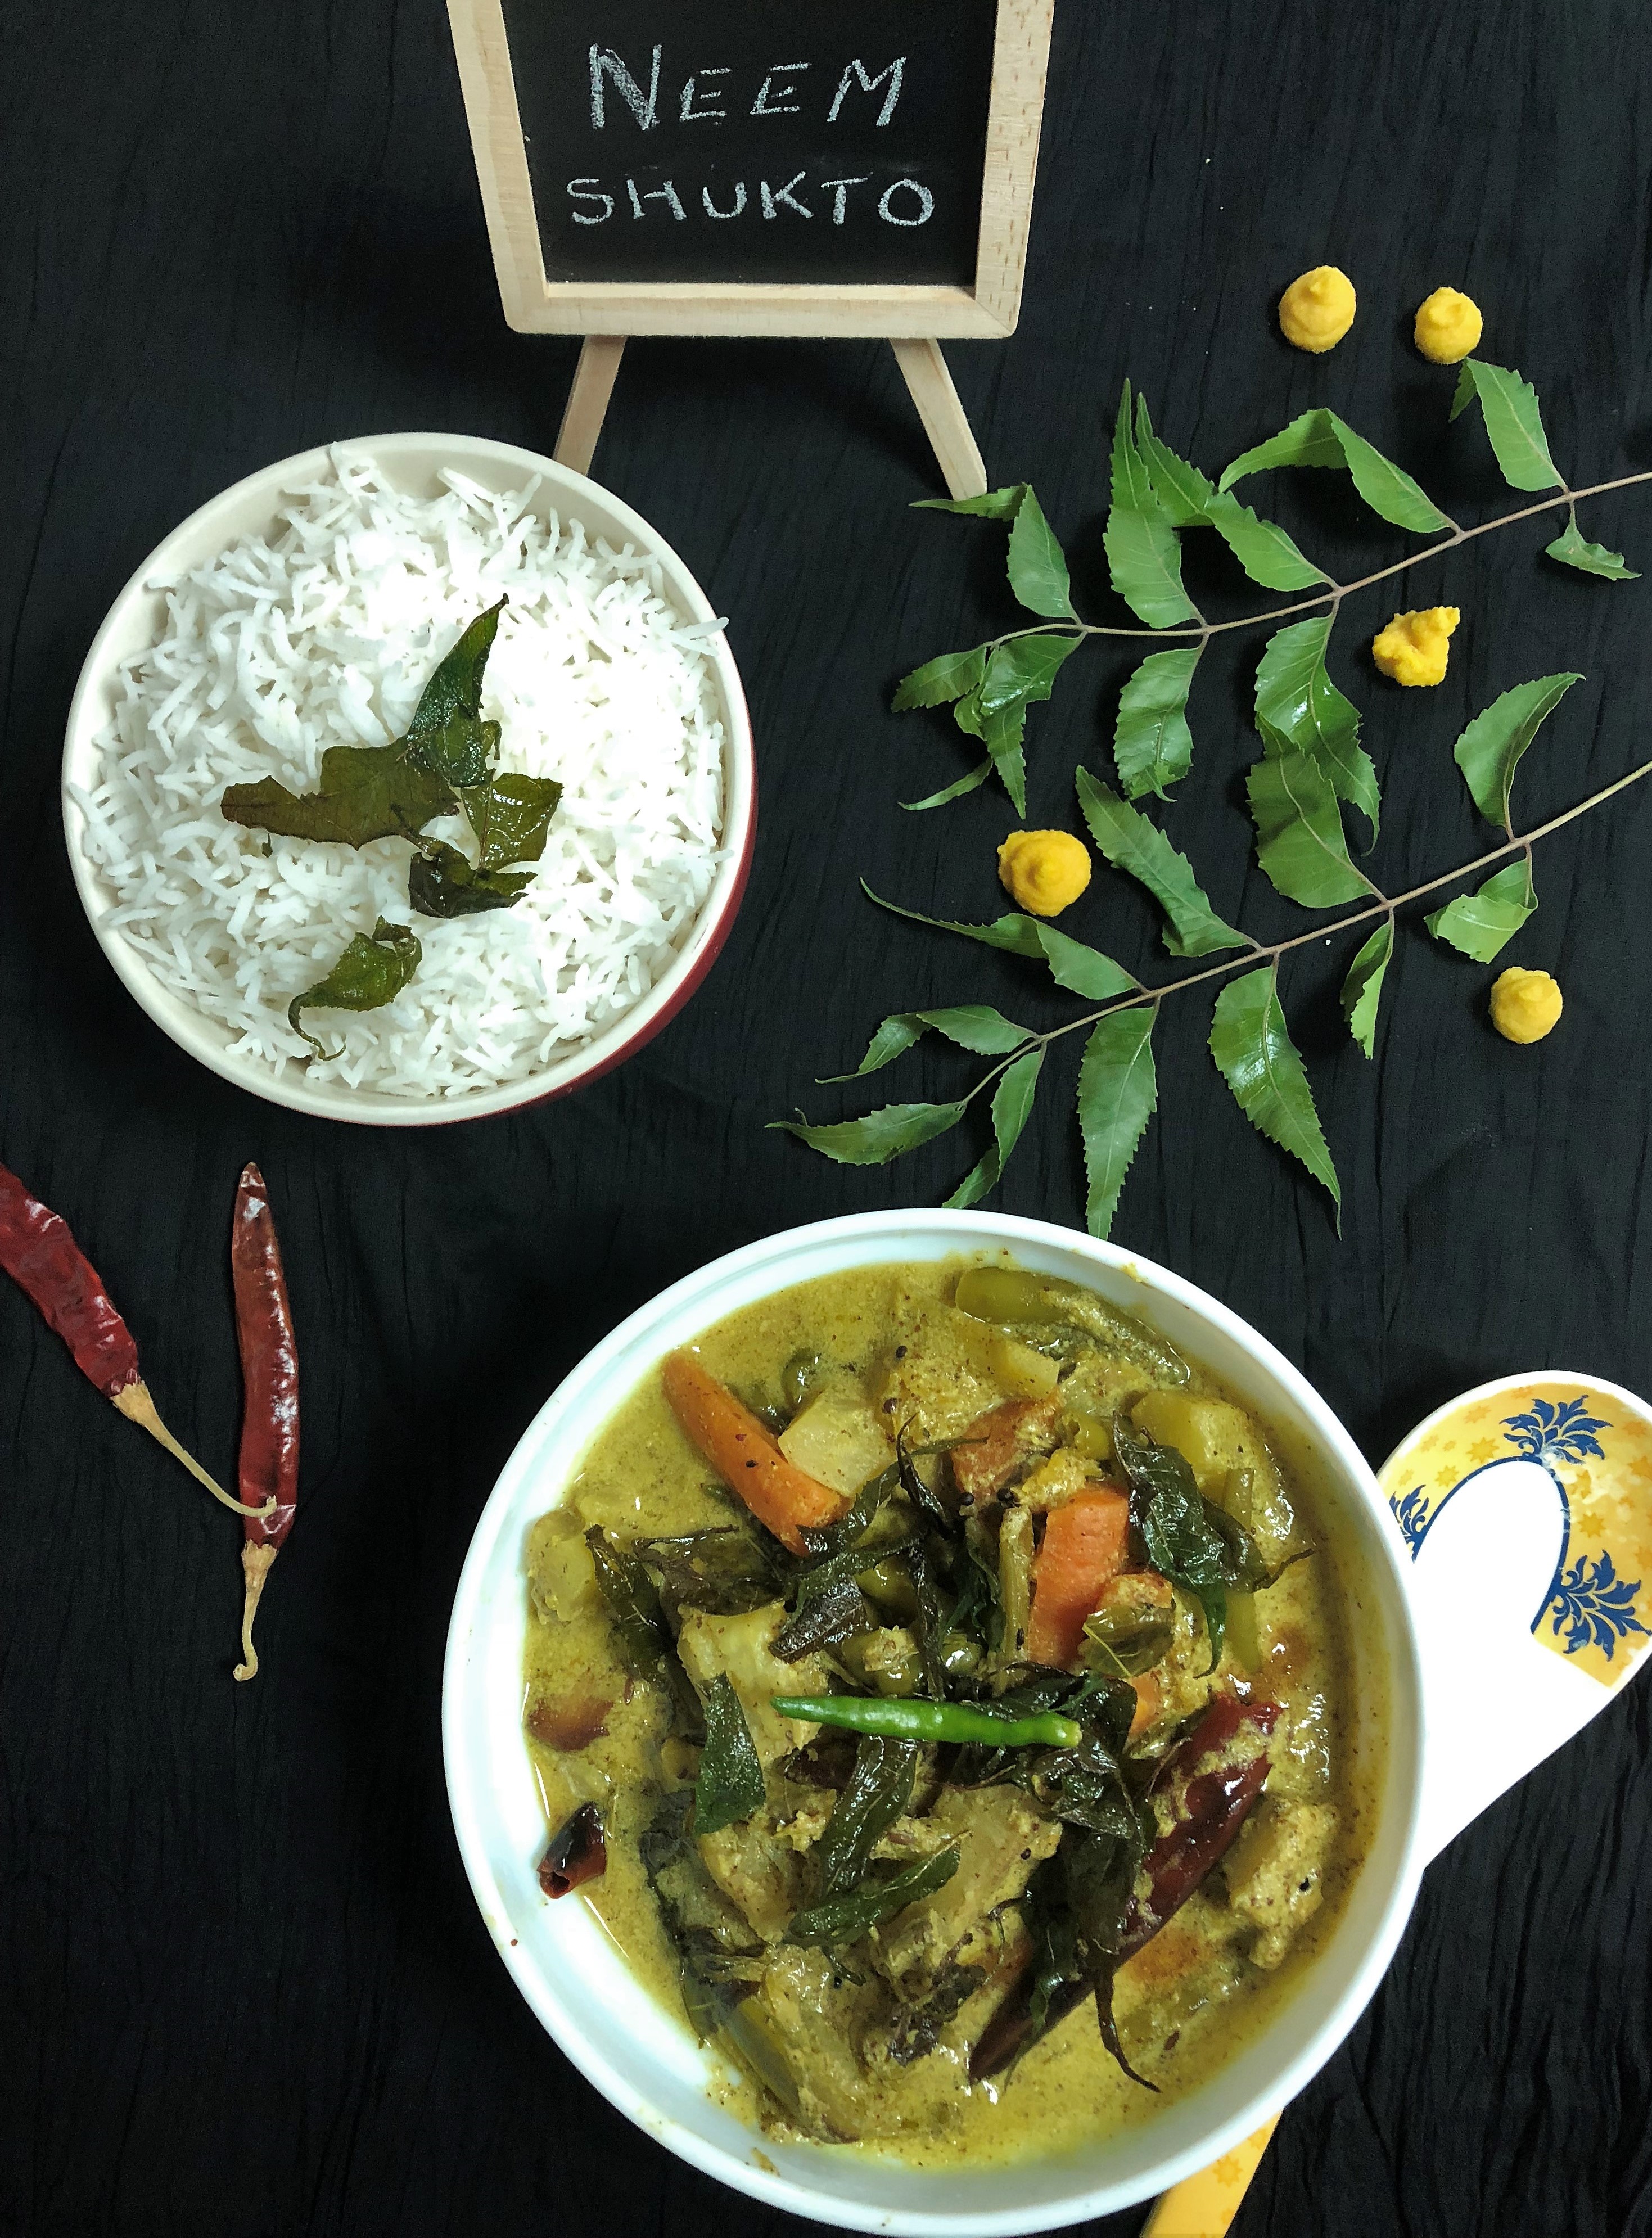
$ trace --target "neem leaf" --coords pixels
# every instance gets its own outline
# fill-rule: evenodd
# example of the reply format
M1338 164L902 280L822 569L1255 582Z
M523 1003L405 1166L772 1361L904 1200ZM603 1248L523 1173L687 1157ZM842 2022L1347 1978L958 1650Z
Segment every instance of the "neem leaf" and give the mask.
M427 838L413 857L409 870L408 891L411 906L420 913L437 918L454 918L512 906L532 880L532 871L506 871L474 867L459 850Z
M1131 390L1125 381L1113 446L1111 505L1103 539L1113 587L1141 620L1156 629L1199 620L1199 614L1182 586L1180 548L1168 513L1156 494L1146 464L1137 449L1131 425Z
M1523 857L1494 875L1472 895L1459 897L1424 920L1431 935L1479 963L1490 963L1537 909L1529 863Z
M1283 592L1307 589L1330 579L1305 557L1284 529L1244 506L1228 492L1213 492L1206 519L1224 540L1248 577L1261 586Z
M1008 572L1010 586L1018 601L1030 611L1047 618L1075 619L1071 601L1069 574L1065 555L1029 486L1014 517L1008 539Z
M894 712L949 703L976 689L984 678L988 648L978 646L968 650L942 654L909 673L897 686L891 705Z
M1247 773L1247 793L1258 834L1258 861L1277 891L1307 908L1323 908L1350 900L1371 891L1370 882L1351 864L1335 793L1316 761L1307 752L1295 752L1260 760Z
M455 713L473 720L479 718L479 702L486 665L497 633L499 618L506 602L503 597L467 626L454 646L436 668L423 692L408 727L407 738L421 744L429 737L443 731Z
M999 774L1018 817L1027 816L1024 740L1027 702L1016 698L985 714L981 734L994 767Z
M1358 950L1349 969L1341 990L1341 1004L1351 1035L1368 1059L1374 1056L1374 1035L1384 977L1393 951L1393 918L1385 917Z
M455 790L482 788L486 785L499 744L501 730L498 722L483 721L462 711L454 711L440 725L420 732L410 732L406 742L411 759L420 761Z
M963 499L914 500L913 509L934 509L958 514L1014 521L1028 489L1026 484L1019 484Z
M695 1784L694 1831L697 1837L712 1833L749 1818L763 1806L765 1796L764 1776L739 1699L726 1673L719 1672L704 1697L706 1737Z
M412 979L421 958L423 947L410 926L392 924L380 917L372 935L356 934L326 977L294 999L288 1008L289 1023L319 1055L324 1055L320 1043L302 1026L300 1014L310 1008L367 1011L388 1003Z
M996 1010L986 1005L966 1005L889 1016L882 1022L860 1066L851 1074L825 1077L821 1085L860 1077L882 1068L912 1047L928 1029L938 1031L961 1046L979 1054L1008 1054L1028 1038L1029 1031L1004 1018Z
M562 795L562 785L554 779L508 772L493 777L483 786L465 789L460 796L479 841L482 870L494 872L512 864L537 862L543 855L552 819Z
M1355 433L1338 414L1322 408L1303 414L1279 434L1235 458L1221 475L1218 491L1226 493L1246 475L1279 466L1346 467L1360 495L1381 517L1417 533L1449 531L1451 523L1431 502L1415 480Z
M1227 984L1216 1002L1209 1044L1213 1059L1244 1113L1259 1131L1294 1156L1327 1189L1340 1212L1340 1188L1300 1057L1290 1038L1272 966L1265 966Z
M1214 487L1198 467L1173 452L1154 434L1145 396L1137 395L1135 427L1136 447L1149 477L1153 490L1174 528L1206 525L1210 501L1216 494Z
M1536 393L1517 372L1470 359L1464 362L1448 418L1453 421L1477 396L1486 429L1504 480L1515 488L1533 493L1563 485L1549 450Z
M1098 846L1111 864L1141 883L1160 904L1170 921L1162 933L1166 946L1174 956L1197 957L1226 948L1246 946L1247 938L1216 916L1186 858L1146 817L1080 766L1075 777L1081 809Z
M948 1104L915 1103L887 1106L856 1119L816 1127L801 1120L770 1122L770 1129L790 1132L836 1162L849 1165L882 1165L944 1133L958 1123L966 1107L962 1100Z
M1371 824L1373 844L1379 827L1380 794L1373 764L1359 744L1360 713L1330 679L1325 659L1335 615L1326 612L1281 628L1268 640L1255 680L1255 705L1258 725L1271 753L1285 750L1269 734L1312 756L1339 798L1359 809Z
M940 791L918 801L899 803L902 809L911 812L919 812L948 804L979 788L991 774L995 766L993 758L989 755L963 777Z
M856 1941L895 1912L932 1894L948 1881L958 1868L960 1853L956 1844L883 1877L869 1877L847 1893L829 1897L793 1915L785 1938L788 1943L827 1948Z
M984 926L936 919L882 900L862 879L862 890L879 907L926 926L954 932L994 948L1047 963L1056 984L1093 1001L1137 990L1140 983L1107 956L1029 917L1012 913Z
M1490 822L1511 834L1510 793L1516 770L1540 725L1573 684L1583 679L1578 672L1564 672L1530 680L1505 692L1471 721L1454 746L1454 756L1478 809Z
M1047 700L1052 696L1054 675L1083 640L1074 634L1041 632L1008 640L994 650L976 695L981 712L988 716L1013 704Z
M995 1141L957 1189L945 1201L948 1208L960 1208L973 1204L996 1185L1029 1117L1045 1054L1043 1046L1029 1049L1007 1068L995 1089L991 1109Z
M981 719L980 732L1020 814L1026 814L1022 739L1028 705L1051 698L1055 674L1083 640L1075 634L1038 632L1008 640L993 651L982 682L972 698Z
M823 1893L829 1897L843 1893L865 1877L876 1842L909 1806L920 1749L913 1741L867 1735L859 1739L851 1778L839 1796L829 1821L815 1850Z
M1185 712L1193 678L1203 649L1197 646L1147 655L1124 685L1114 729L1113 753L1125 797L1133 800L1150 791L1165 798L1166 786L1185 777L1191 765L1193 741Z
M1622 555L1583 538L1574 516L1569 520L1565 532L1545 547L1546 555L1583 572L1613 580L1639 579L1639 572L1627 567Z
M1156 1074L1150 1044L1156 1007L1146 1004L1116 1011L1099 1021L1087 1042L1078 1079L1078 1110L1087 1180L1087 1222L1090 1234L1104 1238L1110 1230L1124 1180L1156 1103Z
M384 837L414 836L434 818L453 811L458 802L447 781L409 752L407 740L380 748L340 745L328 748L323 755L317 792L299 796L270 778L227 788L220 805L226 820L307 840L362 846Z

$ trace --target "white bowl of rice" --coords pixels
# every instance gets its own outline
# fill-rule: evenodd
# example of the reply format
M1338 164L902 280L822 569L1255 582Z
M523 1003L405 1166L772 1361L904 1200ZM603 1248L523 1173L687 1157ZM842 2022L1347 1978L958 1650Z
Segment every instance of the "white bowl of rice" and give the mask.
M343 442L281 461L235 485L189 517L162 542L120 594L88 652L70 709L63 762L63 817L74 877L99 944L140 1006L182 1047L221 1076L270 1101L316 1116L383 1125L425 1125L489 1115L566 1092L618 1063L673 1016L706 974L732 922L746 879L755 831L755 770L749 712L723 625L683 561L638 515L595 483L527 450L477 437L399 433ZM409 840L382 838L359 848L269 834L224 819L225 787L271 776L296 793L313 791L327 746L381 746L403 733L431 672L480 612L506 599L486 677L481 714L501 724L499 770L558 779L564 791L529 886L513 906L448 919L415 914L408 902ZM307 1010L322 1056L288 1022L288 1006L380 918L414 927L424 953L394 1000L373 1011Z

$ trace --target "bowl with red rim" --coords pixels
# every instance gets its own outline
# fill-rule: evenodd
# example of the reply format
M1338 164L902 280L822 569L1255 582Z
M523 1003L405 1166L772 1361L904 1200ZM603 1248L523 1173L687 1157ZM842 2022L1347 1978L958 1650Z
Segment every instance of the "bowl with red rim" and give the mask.
M271 531L286 493L317 479L334 452L367 454L394 487L417 498L436 496L445 468L495 492L516 491L538 480L528 509L655 561L665 598L687 623L716 625L716 611L684 561L644 519L600 485L539 454L486 438L437 433L400 433L352 439L279 461L236 483L188 516L149 555L118 595L89 649L70 706L63 763L63 817L71 868L89 924L113 970L141 1007L173 1041L214 1072L264 1099L312 1116L383 1126L430 1126L497 1114L565 1095L624 1063L676 1016L705 978L731 927L745 888L755 839L757 775L750 718L740 675L723 628L708 629L704 642L723 739L721 831L712 884L695 917L675 941L671 959L627 1010L586 1037L560 1048L528 1076L451 1093L413 1096L310 1076L293 1061L279 1070L237 1048L235 1032L162 983L116 920L116 895L88 851L84 797L98 782L103 759L99 740L112 723L122 665L154 646L166 625L163 585L219 557L240 538Z
M1338 2047L1377 1988L1403 1933L1420 1879L1424 1720L1417 1644L1399 1540L1372 1471L1326 1402L1266 1340L1215 1299L1166 1269L1070 1229L988 1211L892 1211L851 1215L764 1239L700 1269L643 1307L601 1341L550 1396L508 1463L480 1518L455 1597L444 1673L443 1738L450 1802L464 1865L498 1952L536 2016L589 2081L650 2135L689 2162L774 2207L841 2228L943 2238L1015 2238L1113 2213L1169 2188L1232 2149L1300 2089ZM671 1352L730 1314L797 1284L856 1268L1005 1253L1024 1268L1074 1281L1146 1321L1265 1420L1298 1477L1310 1481L1327 1535L1335 1534L1351 1645L1349 1747L1370 1765L1364 1859L1330 1931L1262 2025L1234 2043L1223 2063L1127 2128L1069 2151L981 2166L922 2168L868 2146L783 2141L747 2125L715 2089L724 2063L652 1999L591 1910L577 1897L547 1903L535 1872L547 1835L521 1725L524 1658L529 1618L523 1548L530 1527L567 1493L613 1410Z

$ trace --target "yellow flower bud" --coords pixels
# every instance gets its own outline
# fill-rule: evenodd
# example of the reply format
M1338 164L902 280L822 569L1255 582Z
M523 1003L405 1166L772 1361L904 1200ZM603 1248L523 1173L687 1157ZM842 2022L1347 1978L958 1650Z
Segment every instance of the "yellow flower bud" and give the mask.
M1434 291L1421 305L1415 317L1414 337L1417 348L1427 358L1438 364L1457 364L1471 354L1481 340L1483 323L1481 311L1470 297L1456 289L1444 287Z
M1091 857L1082 842L1066 831L1012 831L998 849L999 879L1021 908L1031 914L1045 917L1055 916L1080 897L1091 881Z
M1379 671L1404 686L1436 686L1445 678L1448 659L1448 640L1460 621L1460 611L1455 607L1441 606L1396 614L1371 642L1371 655Z
M1351 328L1358 304L1355 291L1348 277L1335 266L1321 265L1304 273L1285 290L1279 305L1279 320L1283 336L1296 348L1319 354L1332 348Z
M1512 1043L1525 1044L1540 1040L1550 1032L1560 1019L1563 1006L1562 993L1554 977L1546 971L1517 967L1506 968L1493 985L1490 1003L1491 1021L1497 1032Z

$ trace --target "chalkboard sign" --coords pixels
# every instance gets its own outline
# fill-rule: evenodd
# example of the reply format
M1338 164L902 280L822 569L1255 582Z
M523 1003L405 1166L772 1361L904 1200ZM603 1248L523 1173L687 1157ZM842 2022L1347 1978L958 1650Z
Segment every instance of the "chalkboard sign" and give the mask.
M985 489L984 469L936 338L1008 336L1019 315L1054 0L447 0L505 315L519 329L586 336L555 455L587 470L626 337L652 334L888 336L955 497Z
M502 294L511 324L529 330L630 334L665 332L999 335L1012 332L1019 309L1052 0L453 0L450 10Z

